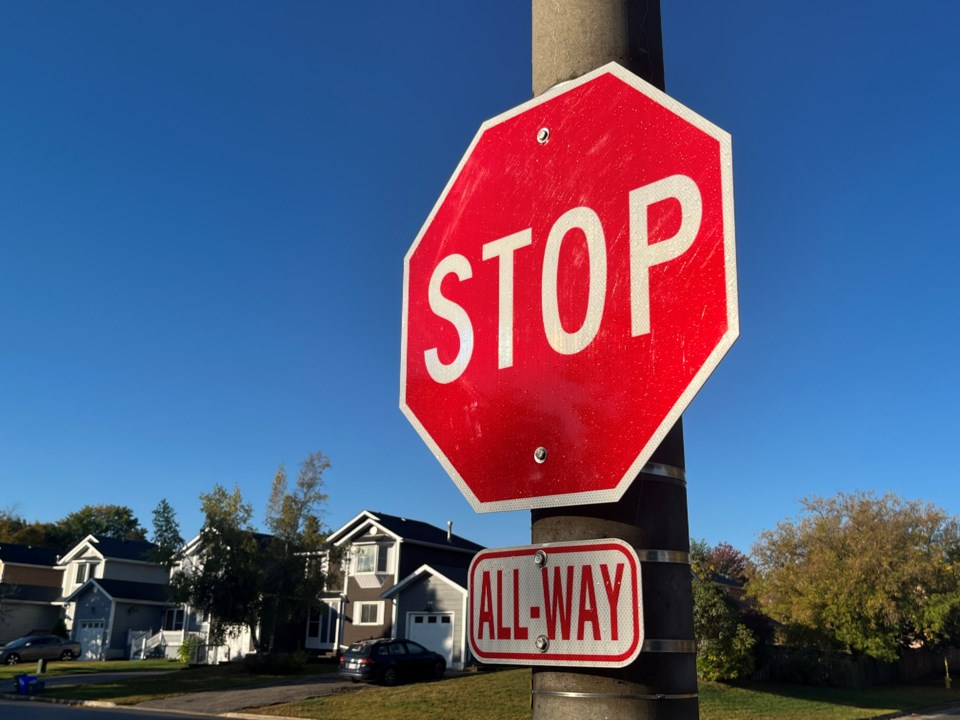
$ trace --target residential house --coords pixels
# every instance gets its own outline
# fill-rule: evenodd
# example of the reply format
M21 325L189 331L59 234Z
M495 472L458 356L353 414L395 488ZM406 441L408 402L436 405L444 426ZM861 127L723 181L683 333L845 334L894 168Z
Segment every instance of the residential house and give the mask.
M188 605L175 606L170 605L163 626L154 636L145 639L140 651L143 655L155 647L154 653L176 658L180 647L187 637L193 636L199 639L200 646L192 661L200 663L213 663L235 661L256 650L250 627L237 627L227 634L219 645L210 642L211 621L205 613ZM170 572L171 576L180 572L189 574L199 570L203 564L204 534L200 533L187 543L176 555ZM260 533L253 534L261 548L265 548L272 536Z
M65 607L65 621L72 637L82 644L82 660L129 658L131 637L161 626L170 603L167 598L169 568L155 559L157 548L153 543L140 540L121 540L89 534L59 560L58 566L63 572L61 590Z
M328 540L341 552L343 573L339 607L334 608L334 598L325 598L329 613L336 613L336 644L342 648L357 640L379 637L397 637L413 639L447 655L449 667L462 667L468 659L465 630L466 612L466 573L472 558L483 547L452 533L452 523L445 530L425 522L378 512L363 511L329 536Z
M57 553L53 550L16 544L5 543L0 546L0 645L34 631L50 632L61 618L62 606L56 601L60 600L63 569L57 566Z

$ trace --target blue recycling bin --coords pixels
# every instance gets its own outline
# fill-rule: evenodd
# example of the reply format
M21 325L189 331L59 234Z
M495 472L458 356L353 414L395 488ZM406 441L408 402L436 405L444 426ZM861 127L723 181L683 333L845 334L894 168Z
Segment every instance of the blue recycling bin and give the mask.
M17 689L17 693L22 694L34 694L43 691L45 684L35 676L24 674L16 676Z

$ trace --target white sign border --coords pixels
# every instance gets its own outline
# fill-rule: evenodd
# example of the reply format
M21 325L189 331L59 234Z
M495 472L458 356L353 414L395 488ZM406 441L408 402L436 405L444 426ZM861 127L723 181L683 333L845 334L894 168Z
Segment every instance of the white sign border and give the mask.
M733 192L732 138L728 133L613 61L572 81L563 83L532 99L484 122L464 154L404 258L401 346L400 409L476 512L482 513L617 502L623 495L739 336L739 306L737 284ZM609 489L486 502L479 499L443 452L406 402L406 379L409 296L409 269L412 256L445 200L483 134L491 128L530 109L591 81L604 74L613 75L718 141L720 148L722 207L728 328L714 349L616 485Z

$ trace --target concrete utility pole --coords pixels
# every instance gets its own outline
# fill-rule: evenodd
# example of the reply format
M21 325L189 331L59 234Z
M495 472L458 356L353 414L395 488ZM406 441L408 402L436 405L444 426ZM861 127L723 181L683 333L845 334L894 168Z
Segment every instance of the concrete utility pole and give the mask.
M636 549L641 561L645 643L635 663L623 669L568 668L534 668L532 684L533 720L554 720L664 718L698 718L698 707L682 421L678 421L636 480L618 503L532 510L532 543L538 543L620 537ZM532 75L534 96L614 60L660 89L665 89L659 0L532 0Z

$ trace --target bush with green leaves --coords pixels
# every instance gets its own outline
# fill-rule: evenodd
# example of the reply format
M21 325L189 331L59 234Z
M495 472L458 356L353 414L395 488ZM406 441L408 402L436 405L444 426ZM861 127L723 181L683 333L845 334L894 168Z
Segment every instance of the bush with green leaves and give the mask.
M181 644L178 649L178 658L182 663L187 664L196 663L198 654L202 644L201 638L196 635L187 635Z
M714 582L699 580L694 582L693 590L694 604L694 627L697 644L697 673L700 678L713 681L728 681L746 678L753 672L755 663L753 651L756 641L754 635L740 620L740 614L735 602L725 594L722 588Z

